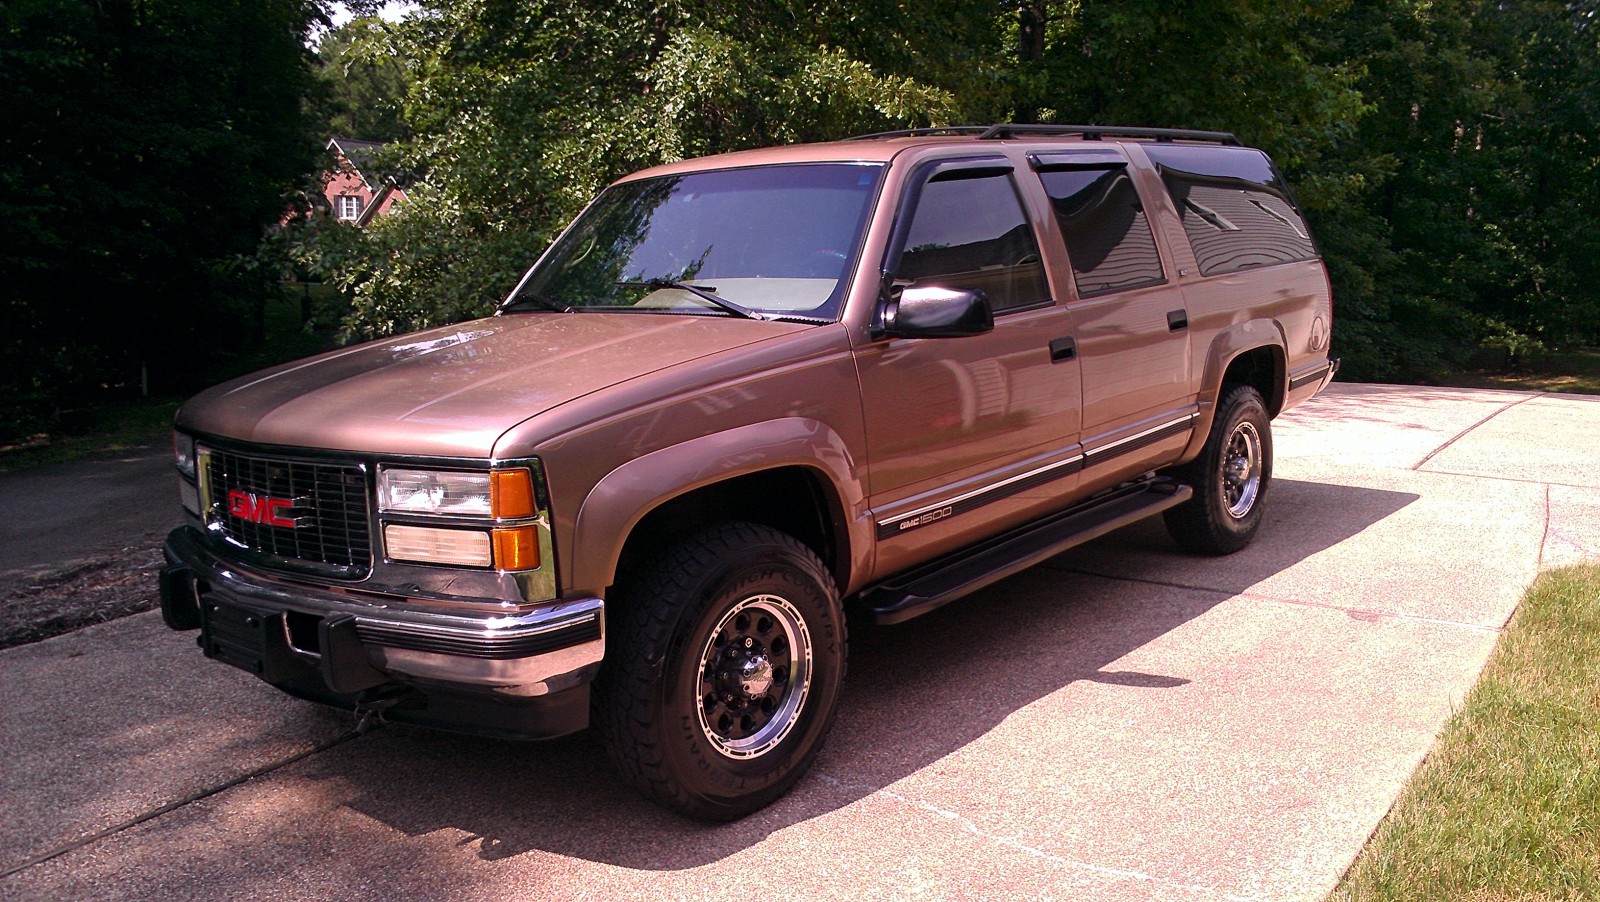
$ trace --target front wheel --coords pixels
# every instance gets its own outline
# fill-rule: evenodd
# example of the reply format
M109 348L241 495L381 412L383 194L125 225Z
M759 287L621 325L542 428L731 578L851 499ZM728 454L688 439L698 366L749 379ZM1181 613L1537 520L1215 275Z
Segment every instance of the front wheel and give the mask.
M622 776L647 797L682 814L709 820L730 820L749 814L781 796L803 775L820 750L835 713L845 663L846 631L836 588L820 560L796 539L766 527L747 523L725 523L694 533L620 583L605 662L595 685L595 721Z
M1250 386L1234 386L1223 395L1204 448L1194 461L1174 471L1173 475L1194 487L1194 498L1165 512L1164 519L1170 535L1187 550L1210 554L1232 554L1249 544L1260 527L1272 469L1272 446L1269 417L1260 393Z

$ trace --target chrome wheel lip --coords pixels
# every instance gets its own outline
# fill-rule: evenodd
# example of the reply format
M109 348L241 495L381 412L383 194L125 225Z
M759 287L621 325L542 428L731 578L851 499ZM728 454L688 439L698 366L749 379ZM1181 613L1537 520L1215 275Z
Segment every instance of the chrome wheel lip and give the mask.
M1225 446L1222 457L1220 478L1224 507L1229 516L1235 520L1242 520L1251 513L1260 495L1264 460L1262 439L1254 424L1247 421L1236 425Z
M772 750L790 734L798 721L811 687L814 653L811 635L803 617L789 601L777 595L759 594L742 600L727 611L708 635L699 657L694 705L700 728L714 750L727 758L745 760L756 758ZM722 733L711 721L699 694L702 676L721 654L716 640L741 615L770 616L787 644L790 669L783 692L769 720L750 735L742 738L732 738Z

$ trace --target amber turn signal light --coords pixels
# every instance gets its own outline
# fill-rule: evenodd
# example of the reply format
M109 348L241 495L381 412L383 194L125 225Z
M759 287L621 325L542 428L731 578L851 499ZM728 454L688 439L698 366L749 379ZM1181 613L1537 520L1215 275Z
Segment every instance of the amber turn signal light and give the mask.
M504 470L496 470L491 473L491 508L492 516L499 519L520 519L534 516L536 511L531 471L525 468Z
M498 570L528 570L537 569L541 564L538 538L536 528L531 526L500 529L493 530L494 562Z

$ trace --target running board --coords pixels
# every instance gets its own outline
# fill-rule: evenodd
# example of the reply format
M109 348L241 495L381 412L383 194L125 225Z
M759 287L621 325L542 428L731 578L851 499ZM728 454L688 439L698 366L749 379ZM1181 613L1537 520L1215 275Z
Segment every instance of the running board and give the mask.
M857 598L879 624L896 624L926 613L1030 567L1061 552L1191 499L1193 488L1166 478L1152 477L1122 486L1078 505L955 553L932 565L908 571L861 592Z

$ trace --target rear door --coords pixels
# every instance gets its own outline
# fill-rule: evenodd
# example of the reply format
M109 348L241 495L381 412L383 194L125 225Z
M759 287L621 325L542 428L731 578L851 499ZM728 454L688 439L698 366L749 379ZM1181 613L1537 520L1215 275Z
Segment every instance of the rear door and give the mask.
M1067 303L1082 364L1085 481L1104 485L1165 463L1185 445L1191 433L1196 407L1191 375L1188 312L1170 264L1152 230L1149 213L1126 157L1114 146L1033 153L1028 158L1048 197L1070 264L1071 293Z

